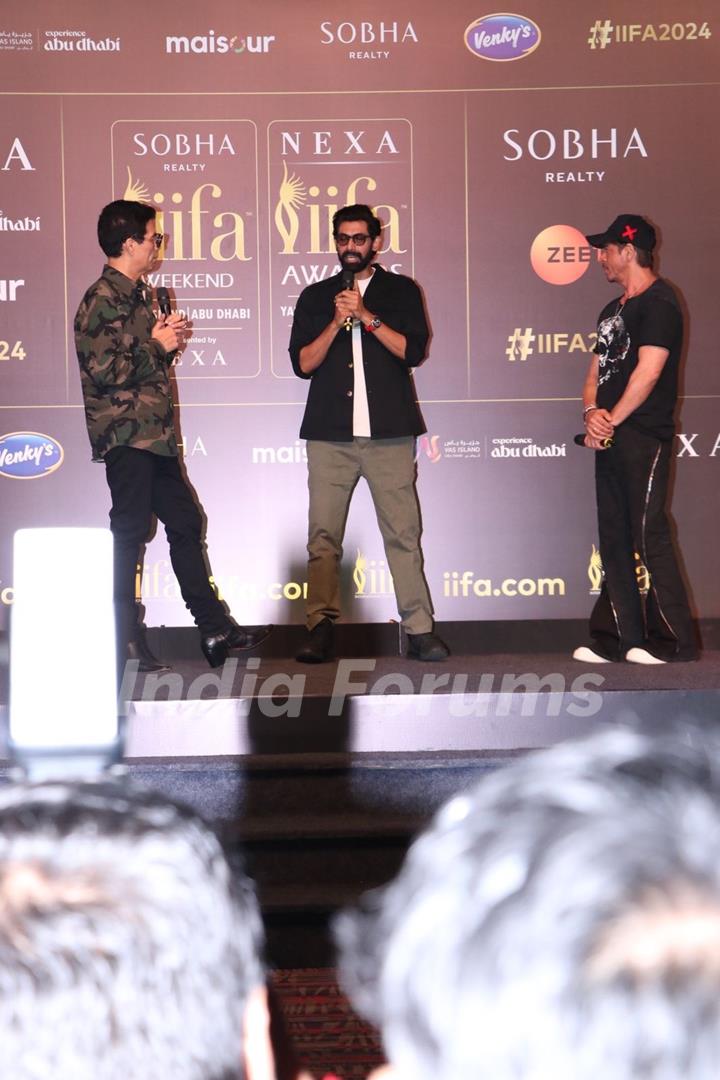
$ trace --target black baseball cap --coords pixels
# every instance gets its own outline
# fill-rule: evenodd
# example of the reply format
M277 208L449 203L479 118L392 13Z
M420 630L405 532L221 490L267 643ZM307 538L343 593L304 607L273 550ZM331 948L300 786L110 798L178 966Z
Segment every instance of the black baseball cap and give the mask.
M644 217L633 214L620 214L611 224L604 233L586 235L586 239L591 246L602 249L607 243L614 243L620 245L631 244L636 247L651 252L656 246L656 233L654 228Z

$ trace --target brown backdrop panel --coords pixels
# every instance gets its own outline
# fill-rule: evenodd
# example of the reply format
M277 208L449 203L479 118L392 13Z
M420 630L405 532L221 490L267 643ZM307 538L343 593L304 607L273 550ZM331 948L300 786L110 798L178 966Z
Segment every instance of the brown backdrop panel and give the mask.
M595 264L595 252L585 244L583 233L602 231L619 212L645 213L660 227L660 271L677 284L689 310L692 332L686 387L688 393L717 393L720 388L718 371L705 362L712 325L713 288L703 253L720 239L718 216L712 212L712 188L720 154L716 141L697 136L711 127L720 102L719 88L666 88L635 89L626 102L613 90L517 94L492 98L477 94L469 102L470 191L492 190L493 199L478 200L469 218L471 294L476 298L471 317L472 382L475 397L558 397L579 392L598 311L613 295ZM535 248L537 270L530 260Z
M10 107L0 108L0 399L4 405L21 405L33 403L64 404L67 399L65 359L64 237L61 104L53 98L40 110L35 99L14 97Z

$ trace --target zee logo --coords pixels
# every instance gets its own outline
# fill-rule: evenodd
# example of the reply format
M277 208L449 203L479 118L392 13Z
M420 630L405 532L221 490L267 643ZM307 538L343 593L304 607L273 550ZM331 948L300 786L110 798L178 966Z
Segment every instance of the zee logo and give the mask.
M64 459L63 447L53 438L43 434L31 432L16 432L0 437L0 476L16 479L32 479L47 476L60 467Z

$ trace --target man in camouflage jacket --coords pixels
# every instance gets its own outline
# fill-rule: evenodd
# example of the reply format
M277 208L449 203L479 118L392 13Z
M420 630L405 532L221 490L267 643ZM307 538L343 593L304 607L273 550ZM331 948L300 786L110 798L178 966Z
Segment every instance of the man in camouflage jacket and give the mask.
M186 320L178 313L154 317L143 276L152 268L164 236L155 232L155 208L142 203L118 199L103 209L98 220L98 241L108 260L101 276L86 292L75 316L74 333L93 461L104 462L111 495L110 525L114 541L114 592L120 672L126 658L138 660L140 671L162 670L163 666L150 654L142 636L135 594L136 568L155 513L165 526L173 568L184 600L201 632L201 647L212 667L224 662L230 648L254 648L269 632L268 626L251 631L234 625L210 584L204 555L201 514L180 468L168 367L179 344Z

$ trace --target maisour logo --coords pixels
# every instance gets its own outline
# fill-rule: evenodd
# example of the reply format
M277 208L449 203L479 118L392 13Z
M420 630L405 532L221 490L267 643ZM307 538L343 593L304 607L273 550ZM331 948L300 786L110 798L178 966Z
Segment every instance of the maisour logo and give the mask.
M166 36L166 53L189 54L240 54L244 53L267 54L272 44L276 40L274 35L247 35L249 36L217 34L211 29L206 35L184 36Z
M305 442L298 439L293 445L276 447L252 447L252 463L263 465L307 463L307 454Z

